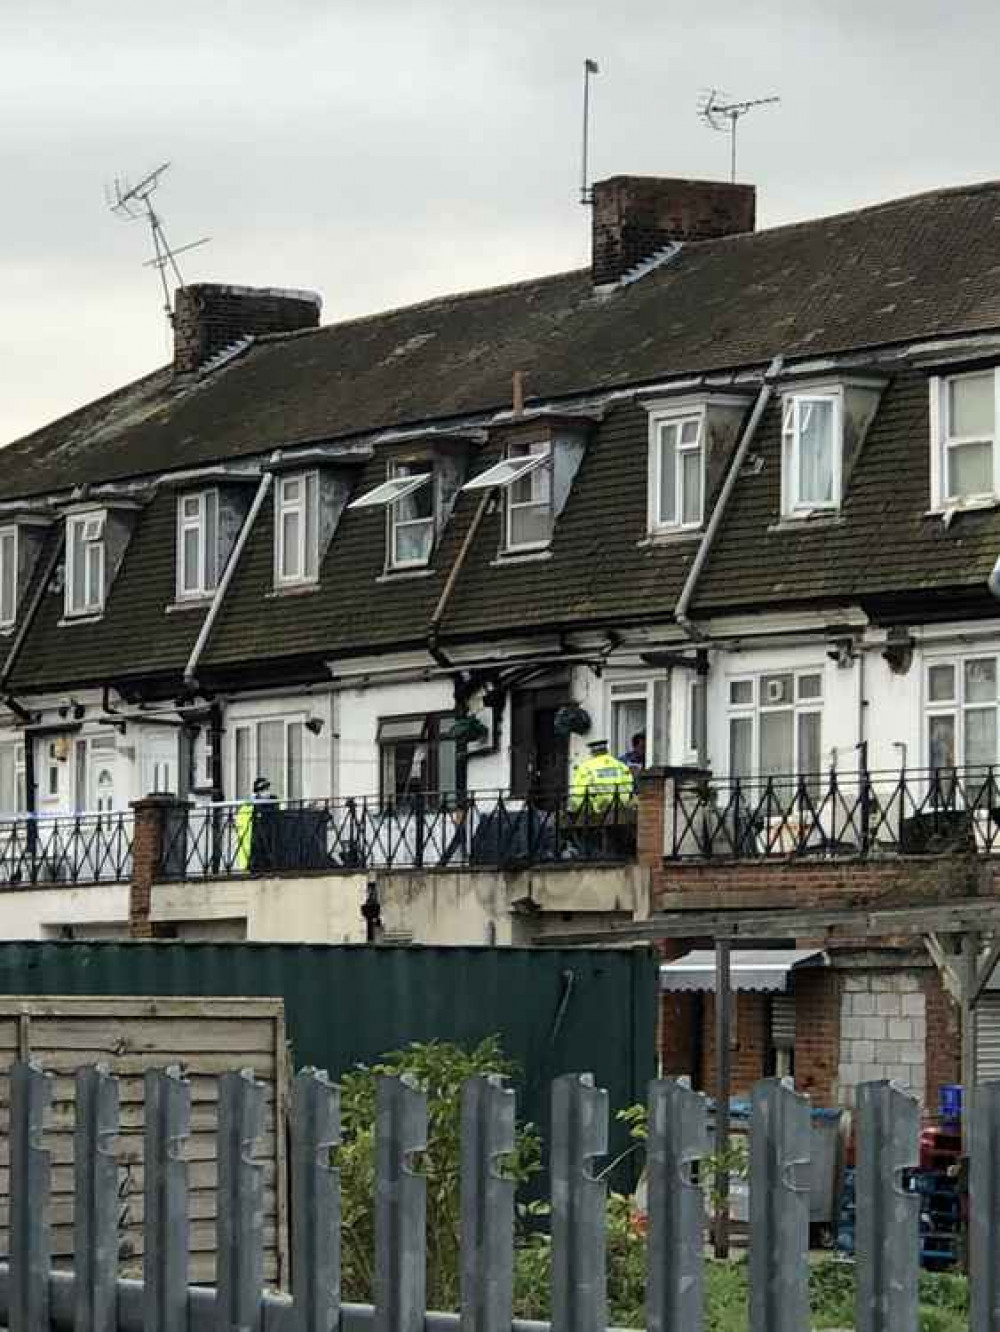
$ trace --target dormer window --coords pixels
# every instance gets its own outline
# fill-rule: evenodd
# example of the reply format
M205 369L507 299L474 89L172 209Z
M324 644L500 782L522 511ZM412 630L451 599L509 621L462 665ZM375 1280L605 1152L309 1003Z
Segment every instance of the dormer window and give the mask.
M66 551L65 610L67 616L93 615L103 612L105 592L105 544L104 540L106 513L102 510L69 515L67 519Z
M279 476L277 481L275 505L275 583L279 586L297 585L315 582L318 576L319 558L319 484L317 472L311 472Z
M553 526L551 445L547 440L511 444L508 453L508 462L524 461L526 465L506 487L506 549L511 552L543 548L550 543Z
M814 511L838 509L841 503L843 454L840 393L786 393L782 404L783 486L783 512L789 516L807 514Z
M992 502L998 494L997 417L998 375L991 369L932 380L932 503L939 508L949 508L977 502Z
M218 537L219 495L216 489L179 495L177 507L177 595L179 600L202 598L212 595L218 584Z
M17 530L16 526L0 527L0 629L8 628L15 622L17 605L17 567L18 551Z
M705 413L703 409L679 414L655 413L650 418L651 440L649 499L650 503L649 524L651 532L700 528L703 521L705 482Z
M425 566L430 559L435 535L435 493L433 467L430 461L399 463L392 466L390 482L402 483L396 501L388 506L389 538L389 561L392 568L401 569Z

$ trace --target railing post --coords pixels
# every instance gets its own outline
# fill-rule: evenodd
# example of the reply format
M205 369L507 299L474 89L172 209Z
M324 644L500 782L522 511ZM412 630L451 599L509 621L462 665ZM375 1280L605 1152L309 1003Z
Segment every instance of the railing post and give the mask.
M375 1303L374 1332L423 1332L426 1309L426 1180L411 1169L410 1156L427 1148L427 1097L407 1075L399 1078L378 1077L376 1096Z
M551 1332L605 1332L607 1325L606 1231L606 1183L590 1174L589 1165L593 1158L607 1153L608 1103L606 1090L595 1088L591 1074L559 1076L552 1084L551 1175L551 1284Z
M513 1179L502 1177L497 1168L497 1158L512 1152L515 1146L515 1100L513 1091L505 1088L497 1075L466 1080L462 1094L461 1195L461 1332L510 1332L513 1302L513 1240L515 1187Z
M692 1091L685 1080L667 1079L651 1082L649 1091L647 1157L648 1221L646 1326L649 1332L700 1332L704 1318L704 1200L699 1185L692 1180L690 1167L709 1153L706 1097Z
M223 1074L218 1081L218 1116L217 1265L216 1326L220 1332L251 1332L260 1327L263 1284L263 1167L251 1154L264 1129L264 1086L253 1078L251 1070Z
M175 1065L164 1071L150 1070L145 1073L144 1126L144 1194L143 1319L144 1332L187 1332L188 1314L189 1221L188 1216L188 1164L180 1154L180 1145L190 1132L190 1085Z
M917 1102L888 1081L862 1084L858 1090L856 1202L856 1332L911 1332L918 1324L919 1197L906 1187L904 1173L917 1165L920 1116Z
M173 795L151 795L131 803L134 816L133 848L129 898L129 933L132 938L150 938L156 934L151 918L151 899L152 887L162 872L164 853L167 846L169 816L172 812L188 810L187 802L177 800Z
M45 1115L51 1100L51 1079L36 1063L18 1062L12 1066L10 1085L10 1300L8 1323L11 1332L47 1332L49 1325L49 1283L51 1260L49 1213L51 1180L51 1158L49 1150L42 1146Z
M752 1095L750 1150L750 1332L809 1332L808 1254L809 1244L809 1185L800 1172L810 1162L810 1110L808 1100L795 1092L790 1082L780 1079L768 1079L755 1085Z
M340 1142L340 1089L330 1084L326 1073L307 1068L298 1074L293 1085L291 1124L292 1182L292 1286L298 1332L333 1332L339 1323L341 1291L340 1232L341 1228L340 1173L330 1166L330 1151Z
M75 1082L74 1171L75 1332L116 1332L118 1241L118 1163L110 1144L119 1131L119 1088L106 1065L79 1069Z
M994 1081L977 1085L971 1099L969 1201L969 1256L970 1332L1000 1332L1000 1166L1000 1082Z

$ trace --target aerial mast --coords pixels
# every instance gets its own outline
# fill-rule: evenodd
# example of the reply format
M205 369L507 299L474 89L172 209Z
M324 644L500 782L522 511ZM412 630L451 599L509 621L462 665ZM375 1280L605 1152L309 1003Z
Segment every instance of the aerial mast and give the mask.
M698 113L708 127L715 131L730 134L730 181L736 182L737 144L737 127L740 119L755 108L780 102L780 96L773 96L742 101L733 100L726 94L717 89L711 89L699 102Z

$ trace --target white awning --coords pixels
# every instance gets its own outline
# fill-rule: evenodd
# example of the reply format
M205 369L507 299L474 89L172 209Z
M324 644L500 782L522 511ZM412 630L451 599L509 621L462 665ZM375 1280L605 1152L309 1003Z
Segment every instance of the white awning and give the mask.
M782 992L787 989L789 973L797 966L821 958L823 953L812 950L734 950L730 959L732 990ZM694 950L683 958L660 965L660 986L663 991L680 992L715 991L715 950Z

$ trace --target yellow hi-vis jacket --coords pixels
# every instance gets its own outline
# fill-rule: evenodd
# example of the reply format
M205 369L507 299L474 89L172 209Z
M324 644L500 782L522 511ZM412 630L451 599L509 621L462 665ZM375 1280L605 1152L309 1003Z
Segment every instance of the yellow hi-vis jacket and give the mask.
M235 815L236 850L235 859L235 868L241 871L247 871L250 867L255 813L254 808L256 802L248 800L240 804Z
M590 756L578 764L574 771L569 800L570 811L586 810L601 813L616 801L621 805L628 805L634 797L634 783L632 770L623 762L608 752Z

